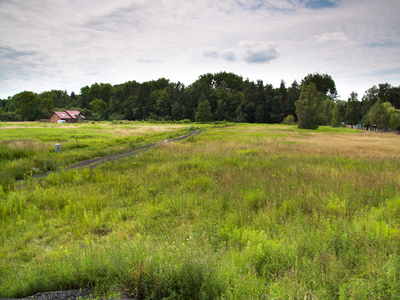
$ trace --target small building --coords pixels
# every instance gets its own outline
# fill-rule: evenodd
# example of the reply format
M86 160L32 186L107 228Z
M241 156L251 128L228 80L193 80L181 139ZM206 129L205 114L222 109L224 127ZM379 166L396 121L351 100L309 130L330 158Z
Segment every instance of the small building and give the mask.
M62 120L66 122L67 123L78 123L82 122L85 118L79 111L73 110L68 110L64 111L54 111L50 117L50 122L53 123L61 123Z

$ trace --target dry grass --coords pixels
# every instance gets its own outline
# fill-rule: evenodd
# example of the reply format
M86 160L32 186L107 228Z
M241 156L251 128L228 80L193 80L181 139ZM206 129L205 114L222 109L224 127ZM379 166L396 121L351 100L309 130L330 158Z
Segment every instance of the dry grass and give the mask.
M387 159L400 159L400 136L393 134L365 132L361 132L358 134L353 134L349 135L345 134L335 134L329 135L318 133L311 133L307 136L291 136L284 141L289 142L293 142L295 143L286 145L282 148L288 148L292 151L307 155L340 156L351 158L364 158Z
M28 150L32 152L42 152L46 150L54 144L55 143L48 142L46 143L35 140L24 139L22 140L6 140L0 141L0 146L6 144L10 150L14 151L19 149Z
M112 134L117 137L123 137L135 135L141 135L145 134L163 132L163 131L167 132L171 132L184 127L186 126L181 125L176 125L176 126L168 124L168 128L167 126L153 125L146 125L132 126L129 128L117 128L114 126L105 124L103 129L96 132L104 134L109 134L112 130Z
M203 147L199 147L194 151L205 153L212 155L223 152L226 157L237 151L260 151L268 155L304 155L334 157L342 157L358 159L372 158L377 159L400 159L400 136L392 133L376 133L364 131L352 132L348 132L351 134L337 133L332 133L328 134L320 132L285 131L281 131L277 127L272 133L270 127L263 127L253 127L239 128L234 131L230 129L220 129L212 131L210 138L203 139L197 142L203 144ZM242 135L238 141L235 138L237 132L244 133L248 134L244 141ZM229 139L220 139L219 135L226 135L227 131L231 131L232 135ZM190 143L184 147L191 148Z

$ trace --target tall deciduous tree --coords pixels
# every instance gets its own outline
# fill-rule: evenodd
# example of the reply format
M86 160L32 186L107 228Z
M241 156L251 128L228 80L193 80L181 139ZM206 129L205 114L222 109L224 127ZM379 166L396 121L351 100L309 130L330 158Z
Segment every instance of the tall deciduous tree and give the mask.
M41 99L40 103L40 107L41 109L45 109L49 112L51 113L53 110L53 100L50 98L44 98L42 99Z
M393 129L400 129L400 110L396 110L390 102L382 103L379 97L378 100L371 108L366 116L366 120L369 125L377 124L380 128L389 127Z
M16 112L17 114L21 115L22 118L27 121L32 121L39 117L40 117L40 98L38 98L37 94L33 93L34 92L25 91L20 94L20 97L18 103L18 108Z
M312 81L315 85L317 91L320 92L323 97L329 97L333 99L335 99L338 97L336 88L335 83L331 76L327 74L321 74L317 73L313 74L309 74L302 80L301 84L304 85L309 85Z
M316 90L316 85L312 82L307 85L302 85L301 92L299 100L295 102L296 108L296 112L298 119L298 128L303 129L317 129L321 120L321 115L320 111L321 107L321 93Z
M334 107L335 107L335 103L332 99L328 98L325 98L321 103L321 109L322 117L321 124L325 125L329 125L331 121L333 113Z
M396 109L395 108L390 102L386 102L383 104L389 116L389 127L392 129L396 130L400 130L400 110Z
M96 113L100 114L103 119L105 119L107 115L107 105L103 100L99 99L96 99L91 102L90 101L90 105L94 113Z

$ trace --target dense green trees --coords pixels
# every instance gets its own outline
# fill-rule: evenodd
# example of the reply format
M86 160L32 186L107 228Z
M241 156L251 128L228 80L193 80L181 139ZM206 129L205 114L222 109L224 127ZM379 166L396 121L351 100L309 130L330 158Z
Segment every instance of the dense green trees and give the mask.
M301 82L301 87L295 80L289 87L282 79L279 86L275 88L270 84L265 84L260 80L254 82L232 73L222 72L203 74L188 87L179 82L175 83L164 78L140 83L132 81L116 85L105 83L95 83L90 86L82 87L79 95L72 92L69 96L67 91L57 90L46 91L39 94L24 92L0 101L0 120L35 120L49 117L52 110L79 109L87 119L166 120L178 120L188 119L195 121L198 110L204 106L203 95L207 100L211 116L207 115L207 120L214 121L273 123L281 123L287 116L293 116L300 125L308 127L304 122L312 118L313 128L323 125L339 126L342 121L352 125L361 122L366 123L367 115L380 98L382 103L389 102L396 109L400 109L400 87L393 87L387 83L374 86L366 91L360 102L356 93L352 93L347 101L339 100L334 80L328 74L308 74ZM309 88L312 82L316 88ZM395 121L398 114L392 114ZM298 105L294 104L301 98Z
M56 90L52 90L50 91L46 91L39 94L38 97L42 99L49 99L53 100L53 104L52 105L57 108L62 108L70 105L73 106L78 106L76 102L74 101L75 99L74 97L70 97L67 92L68 91ZM51 113L53 109L52 107L49 111Z
M353 126L359 123L361 119L361 104L358 100L358 94L354 92L353 91L348 99L345 110L345 116L347 123L348 124Z
M53 104L52 105L52 100L48 98L40 99L37 94L32 92L26 91L21 93L17 104L19 108L15 112L20 115L23 120L28 121L33 121L39 119L46 118L50 117L51 112L49 112L47 108L52 108Z
M90 105L94 113L97 113L101 115L103 119L105 119L107 115L108 112L107 105L102 99L96 99L91 102L90 101Z
M366 115L365 120L366 125L376 125L380 128L389 128L393 129L398 130L400 129L400 110L397 109L389 102L382 103L379 97L377 102L373 105Z

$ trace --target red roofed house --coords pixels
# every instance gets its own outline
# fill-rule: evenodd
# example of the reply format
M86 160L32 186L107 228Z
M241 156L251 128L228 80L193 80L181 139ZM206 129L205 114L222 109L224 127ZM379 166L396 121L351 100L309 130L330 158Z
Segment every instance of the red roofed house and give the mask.
M58 121L64 121L67 123L75 123L82 122L85 118L79 111L73 110L67 110L65 111L55 111L50 117L50 122L53 123L62 123Z

